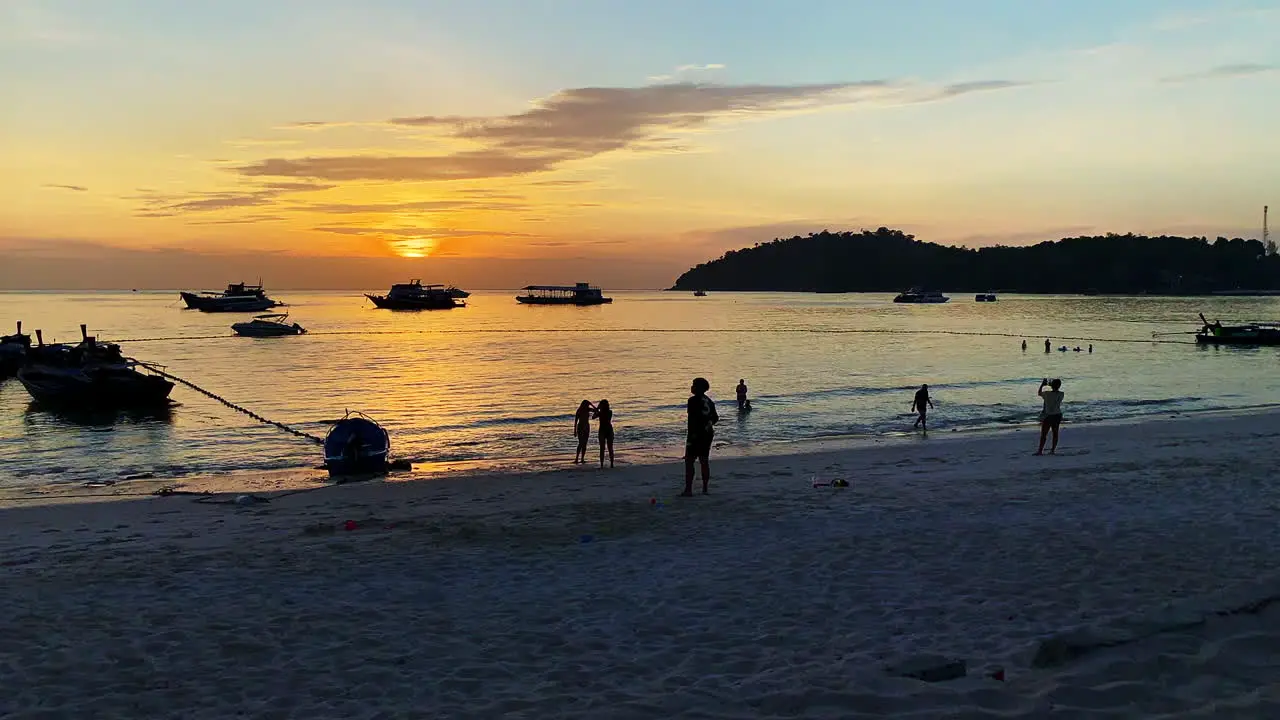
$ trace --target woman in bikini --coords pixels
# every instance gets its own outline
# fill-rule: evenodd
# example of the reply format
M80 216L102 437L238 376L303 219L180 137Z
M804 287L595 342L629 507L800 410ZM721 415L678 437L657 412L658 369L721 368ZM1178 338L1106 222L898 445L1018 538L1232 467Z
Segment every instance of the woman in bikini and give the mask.
M614 468L614 429L612 423L613 414L607 399L602 399L597 406L596 415L599 419L599 426L598 435L600 446L600 467L604 468L605 451L607 446L610 468Z
M588 400L583 399L575 414L574 431L578 441L574 463L585 463L585 455L590 434L590 421L593 416L595 409Z

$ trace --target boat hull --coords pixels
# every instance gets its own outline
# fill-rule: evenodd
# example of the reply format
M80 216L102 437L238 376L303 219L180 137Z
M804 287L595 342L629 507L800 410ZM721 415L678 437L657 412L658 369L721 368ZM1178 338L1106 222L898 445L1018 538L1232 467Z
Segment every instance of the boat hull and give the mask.
M161 377L143 374L128 368L105 369L52 368L36 365L19 370L16 377L34 400L44 404L73 407L148 407L167 403L173 383Z
M188 308L206 312L259 312L279 306L281 304L268 298L261 298L249 296L241 297L203 296L187 292L179 293Z
M1200 333L1195 336L1196 343L1204 345L1251 346L1280 346L1280 331L1267 331L1263 330L1255 334L1220 335L1216 336L1211 334Z
M239 336L246 337L280 337L298 335L302 335L302 330L288 326L277 328L249 327L244 324L237 323L231 327Z
M338 422L331 428L324 441L325 465L331 477L340 478L348 476L381 473L387 471L390 446L389 436L383 428L373 421L364 417L346 417Z
M909 298L895 297L892 302L904 304L941 304L949 302L950 298L935 299L933 298Z
M545 298L539 297L517 296L516 299L519 303L531 305L572 305L585 306L607 304L614 302L612 298L585 299L569 298Z
M465 306L450 295L444 295L436 297L416 299L400 298L394 298L366 294L366 296L377 308L393 310L446 310Z

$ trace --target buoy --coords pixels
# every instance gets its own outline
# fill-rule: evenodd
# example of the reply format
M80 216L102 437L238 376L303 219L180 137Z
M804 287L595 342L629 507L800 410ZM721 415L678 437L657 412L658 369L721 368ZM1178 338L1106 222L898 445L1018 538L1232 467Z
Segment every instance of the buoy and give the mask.
M358 529L358 524L353 520L347 520L344 524L344 530L348 531L352 531Z

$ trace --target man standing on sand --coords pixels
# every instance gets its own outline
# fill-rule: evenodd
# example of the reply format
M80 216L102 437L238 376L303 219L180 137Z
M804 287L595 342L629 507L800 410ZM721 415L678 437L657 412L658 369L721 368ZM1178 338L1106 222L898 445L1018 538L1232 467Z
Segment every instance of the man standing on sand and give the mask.
M933 407L929 393L927 384L923 384L915 394L912 406L912 410L918 412L918 417L912 428L920 427L927 432L927 425L926 418L928 409Z
M1038 449L1034 455L1042 455L1047 436L1052 431L1052 442L1050 454L1055 454L1058 442L1060 425L1063 418L1062 405L1064 394L1060 389L1061 385L1061 379L1043 379L1038 390L1038 394L1043 400L1043 408L1040 414L1041 429ZM1046 385L1052 389L1045 391Z
M707 495L710 476L709 465L709 455L714 435L714 425L719 421L714 402L706 394L710 387L706 379L698 377L693 380L691 387L692 394L687 403L688 430L684 460L685 464L685 487L681 497L692 497L695 460L700 461L702 481L702 493Z

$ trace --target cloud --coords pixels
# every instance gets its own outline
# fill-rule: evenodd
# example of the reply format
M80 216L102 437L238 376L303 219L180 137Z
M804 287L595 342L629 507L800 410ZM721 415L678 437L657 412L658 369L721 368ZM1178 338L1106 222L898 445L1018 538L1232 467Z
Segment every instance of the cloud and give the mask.
M1251 63L1238 63L1218 66L1204 71L1186 74L1169 76L1161 78L1161 82L1170 83L1181 83L1241 77L1271 72L1280 70L1279 66Z
M250 224L262 222L272 222L285 220L285 217L277 215L253 215L240 218L198 221L191 221L186 224L191 225L219 225Z
M253 190L202 192L185 195L170 195L148 190L125 199L141 200L141 206L135 217L170 217L178 214L207 212L230 209L264 206L274 203L280 196L288 193L320 191L336 187L331 184L304 182L275 182L262 185Z
M391 126L432 130L449 139L471 145L473 149L438 155L270 158L236 168L241 175L316 178L328 180L438 181L509 177L548 171L568 162L619 150L668 151L683 149L672 145L670 134L702 129L716 121L735 120L874 102L896 104L928 102L969 94L1015 87L1021 83L1005 80L987 80L938 86L875 80L850 82L790 85L727 85L680 83L639 87L570 88L542 100L525 112L495 117L453 116L398 117L388 121Z
M42 187L53 189L59 189L80 192L87 192L88 188L84 186L65 184L46 184Z
M395 236L442 239L449 238L480 237L529 237L526 233L502 231L458 229L385 227L347 226L321 226L312 229L316 231L346 235L371 236Z
M527 204L503 202L469 200L465 199L451 199L447 200L419 201L395 203L333 203L304 205L297 209L315 212L337 214L365 214L419 212L438 212L460 210L495 211L525 211L531 209Z
M726 65L719 63L704 64L706 65L688 64L677 66L672 73L652 76L647 79L651 82L670 82L688 74L706 72L726 69Z

